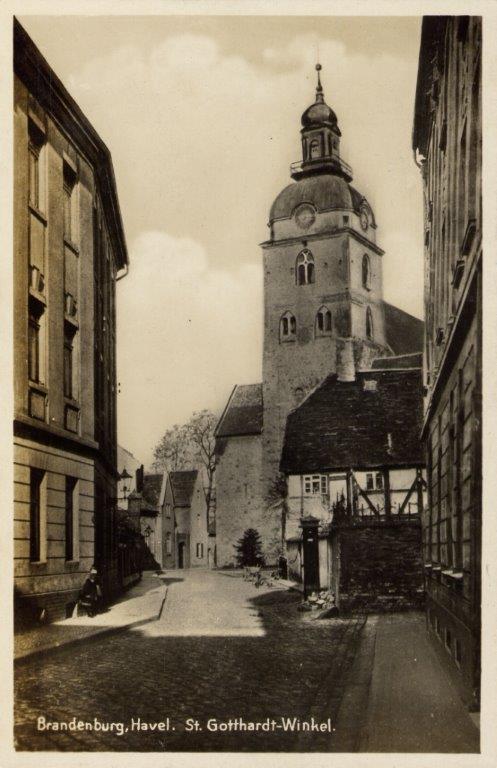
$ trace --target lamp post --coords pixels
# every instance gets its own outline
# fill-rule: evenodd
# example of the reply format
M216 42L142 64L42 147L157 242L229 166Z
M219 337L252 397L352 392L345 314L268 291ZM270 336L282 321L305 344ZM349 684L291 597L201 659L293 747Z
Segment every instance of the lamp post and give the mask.
M131 476L127 471L125 467L122 472L119 476L120 481L124 481L126 482L127 480L132 478L132 474ZM129 489L125 484L122 488L123 492L123 497L125 501L127 499L127 495L126 495Z

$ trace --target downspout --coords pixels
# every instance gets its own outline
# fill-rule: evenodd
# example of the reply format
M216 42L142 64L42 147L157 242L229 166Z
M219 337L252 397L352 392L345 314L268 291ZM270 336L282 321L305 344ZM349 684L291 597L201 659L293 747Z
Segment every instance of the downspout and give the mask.
M115 282L116 282L127 276L129 272L129 263L126 263L124 269L125 270L123 274L119 275L116 275Z

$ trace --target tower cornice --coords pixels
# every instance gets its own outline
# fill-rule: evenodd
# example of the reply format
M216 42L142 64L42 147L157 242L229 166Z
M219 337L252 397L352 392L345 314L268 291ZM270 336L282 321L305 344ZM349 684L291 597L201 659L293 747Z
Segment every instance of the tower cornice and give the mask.
M337 237L345 233L351 235L355 240L371 249L373 252L381 256L384 255L385 251L362 235L351 227L342 227L335 230L327 232L311 234L306 234L304 238L302 235L284 239L263 241L258 245L265 249L293 243L301 243L305 240L306 242L332 238Z

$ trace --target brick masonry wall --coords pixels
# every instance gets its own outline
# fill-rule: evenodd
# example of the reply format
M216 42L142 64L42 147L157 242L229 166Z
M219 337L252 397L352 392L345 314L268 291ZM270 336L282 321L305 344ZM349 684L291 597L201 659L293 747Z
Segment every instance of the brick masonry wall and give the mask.
M421 528L419 520L399 521L394 519L389 523L370 522L359 525L343 523L333 532L333 546L337 556L333 558L333 584L338 586L338 598L340 610L366 609L370 611L394 610L420 607L424 600L422 551L421 546Z

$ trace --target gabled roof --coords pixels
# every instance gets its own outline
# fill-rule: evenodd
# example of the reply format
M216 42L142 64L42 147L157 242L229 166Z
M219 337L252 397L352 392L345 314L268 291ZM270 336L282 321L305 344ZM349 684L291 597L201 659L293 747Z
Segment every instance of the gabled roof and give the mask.
M193 492L196 479L198 474L198 470L184 470L182 471L174 471L169 473L173 495L174 503L174 507L190 507Z
M262 383L247 385L239 385L235 386L225 409L216 428L215 434L217 438L242 435L256 435L262 433L263 419L263 406Z
M377 358L372 361L371 368L374 369L398 369L421 368L423 355L422 352L414 352L396 356Z
M424 322L418 318L384 301L385 331L386 340L393 352L397 356L415 352L422 352L424 341Z
M423 410L421 369L404 370L376 370L358 372L354 382L338 382L336 374L329 376L287 419L280 469L287 474L298 474L380 466L416 466L424 463L420 437Z

